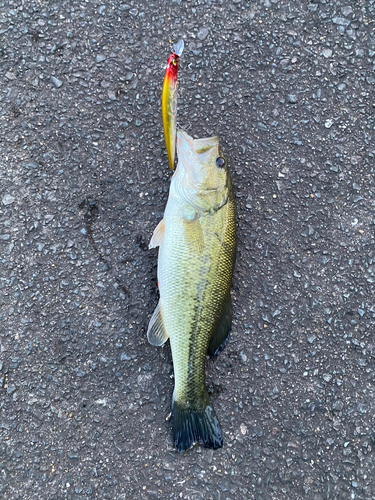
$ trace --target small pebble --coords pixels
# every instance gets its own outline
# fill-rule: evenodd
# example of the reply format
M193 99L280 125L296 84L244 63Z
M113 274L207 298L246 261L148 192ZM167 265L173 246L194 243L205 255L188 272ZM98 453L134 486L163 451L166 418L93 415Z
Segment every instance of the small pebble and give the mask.
M51 81L56 88L60 88L63 84L63 82L57 78L53 76L51 76Z
M209 33L209 30L206 28L201 28L198 32L197 37L198 35L199 40L203 41L204 40L206 39Z
M343 16L347 16L353 13L353 8L349 5L341 7L341 12Z
M99 272L106 272L110 270L111 268L110 264L106 262L105 262L101 264L100 264L99 268Z
M332 22L335 24L346 27L350 24L350 21L348 19L339 17L334 17L333 19L332 17Z
M16 199L16 198L9 194L5 194L2 199L2 203L7 206L8 205L13 204Z
M322 55L326 58L327 58L327 59L331 57L333 52L332 51L331 49L325 49L322 51Z
M45 223L47 224L53 220L54 219L54 215L45 215L44 218Z
M8 395L12 395L16 390L16 386L13 384L9 384L7 388L7 393Z

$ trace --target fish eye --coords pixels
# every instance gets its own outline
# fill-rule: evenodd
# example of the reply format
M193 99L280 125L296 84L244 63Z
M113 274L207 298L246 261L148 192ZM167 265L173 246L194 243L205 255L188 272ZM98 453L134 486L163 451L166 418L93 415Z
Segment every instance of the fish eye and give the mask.
M176 59L172 59L172 61L171 61L174 66L176 65Z
M225 159L222 157L218 157L216 160L216 165L218 168L222 168L225 164Z

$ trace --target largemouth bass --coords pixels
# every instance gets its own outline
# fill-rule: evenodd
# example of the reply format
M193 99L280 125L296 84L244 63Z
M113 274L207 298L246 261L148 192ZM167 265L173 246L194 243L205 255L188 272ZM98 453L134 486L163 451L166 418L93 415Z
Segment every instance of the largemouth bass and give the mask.
M158 268L159 303L150 321L147 335L151 345L162 345L169 337L172 353L175 385L172 406L173 439L177 450L182 451L192 447L195 442L210 448L220 448L223 441L219 422L210 401L205 384L205 359L207 354L216 355L225 345L229 335L232 316L230 289L236 249L235 236L235 209L232 185L227 163L220 150L218 137L195 140L183 131L178 130L177 137L178 166L172 178L168 200L163 218L154 231L149 248L159 247Z

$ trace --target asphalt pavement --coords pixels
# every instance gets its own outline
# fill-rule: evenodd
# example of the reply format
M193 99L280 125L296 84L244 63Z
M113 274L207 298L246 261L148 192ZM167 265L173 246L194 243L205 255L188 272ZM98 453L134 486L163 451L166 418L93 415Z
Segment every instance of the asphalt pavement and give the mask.
M375 499L375 424L374 420L375 302L375 0L342 1L226 0L82 1L1 0L0 9L0 498L6 500L107 500L150 499L228 500ZM148 243L166 205L171 175L162 132L161 93L165 65L172 45L183 37L186 49L180 59L178 123L196 138L219 134L232 174L238 214L238 252L233 284L234 321L230 342L217 359L207 361L207 385L224 434L224 448L214 451L197 446L185 453L174 452L169 416L173 386L173 370L169 344L157 349L146 342L147 323L158 301L156 272L157 250L148 250Z

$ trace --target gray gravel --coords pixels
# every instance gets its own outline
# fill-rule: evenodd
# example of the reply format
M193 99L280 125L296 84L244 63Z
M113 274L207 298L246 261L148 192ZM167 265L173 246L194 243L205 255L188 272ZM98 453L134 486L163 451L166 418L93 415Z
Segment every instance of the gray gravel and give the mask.
M375 495L374 357L375 283L375 105L375 0L358 1L198 0L107 2L14 2L0 2L0 113L1 127L0 158L0 497L8 500L160 499L373 499ZM233 285L234 320L231 341L218 359L207 361L207 383L224 435L224 448L214 451L197 447L183 455L173 451L169 414L173 385L170 346L158 349L147 344L145 331L157 302L156 251L147 251L148 241L165 208L171 174L164 146L160 106L163 74L171 43L185 39L180 74L179 124L198 137L219 133L231 166L238 206L238 257Z

